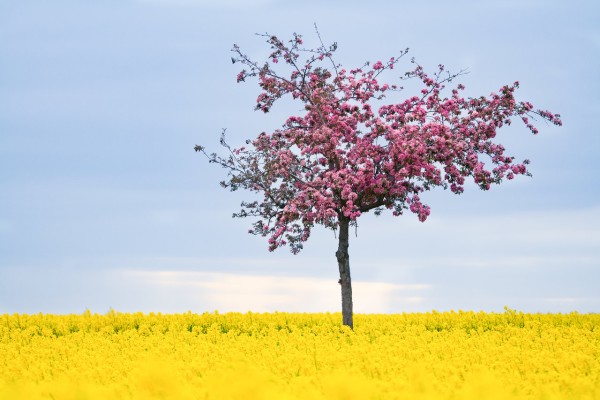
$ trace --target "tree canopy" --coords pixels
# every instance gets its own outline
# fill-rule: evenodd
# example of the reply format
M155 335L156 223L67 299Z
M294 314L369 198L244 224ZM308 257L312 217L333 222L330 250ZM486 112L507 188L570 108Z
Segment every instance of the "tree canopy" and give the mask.
M495 139L499 128L510 124L514 118L520 119L533 134L539 133L533 122L536 118L561 126L560 115L536 108L529 102L516 100L514 94L520 82L504 86L487 97L462 98L463 85L446 87L465 71L452 74L441 65L430 75L412 58L413 68L401 75L396 84L381 83L382 74L395 68L407 54L408 48L386 61L379 61L348 70L333 60L337 44L312 49L303 47L303 36L296 34L286 43L274 35L262 35L272 50L264 63L253 61L234 44L232 62L244 66L237 76L238 83L256 78L261 89L254 109L267 113L280 98L288 96L304 105L302 115L290 115L279 130L261 133L243 147L231 148L222 134L221 143L229 151L226 155L209 154L198 144L195 149L228 170L228 178L220 184L233 191L243 189L259 193L261 200L244 202L235 217L258 217L249 233L268 237L270 251L288 244L294 254L299 252L316 224L337 230L340 220L347 219L352 224L362 214L373 210L377 215L388 208L396 217L408 209L424 222L430 213L430 207L420 198L423 193L438 186L457 194L464 192L466 179L471 178L483 190L519 175L528 175L528 160L516 161ZM374 103L383 103L389 94L404 93L401 84L408 80L417 80L422 87L420 91L396 103L383 104L376 109Z

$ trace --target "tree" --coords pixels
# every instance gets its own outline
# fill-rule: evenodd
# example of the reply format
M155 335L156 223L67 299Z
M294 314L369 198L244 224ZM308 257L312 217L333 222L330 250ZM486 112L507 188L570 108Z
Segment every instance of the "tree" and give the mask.
M257 77L260 89L255 109L267 113L279 98L288 96L304 105L303 115L289 116L281 128L270 133L262 132L253 140L246 140L247 147L233 148L226 142L224 130L220 142L227 150L227 155L208 154L203 146L194 147L208 157L209 162L218 164L228 170L228 178L220 184L232 191L245 189L259 194L259 200L242 202L240 211L233 217L257 217L248 233L268 237L269 251L289 244L293 254L299 253L316 223L338 232L338 247L336 254L340 276L343 324L353 328L353 309L349 254L349 229L362 214L372 211L377 215L388 208L397 217L408 209L425 222L431 210L421 199L421 194L438 186L460 195L465 187L465 178L470 177L483 190L519 175L530 175L527 169L528 159L520 162L505 154L505 148L494 141L498 129L511 123L511 118L520 118L534 135L539 132L530 121L536 118L561 126L560 115L534 108L530 102L517 102L513 96L520 83L505 86L488 97L464 98L459 95L465 86L459 84L444 96L446 85L465 72L450 74L441 64L431 76L413 59L414 68L400 77L399 81L414 80L422 88L419 93L398 103L384 104L374 109L390 93L401 92L404 88L377 81L383 72L392 70L407 53L408 49L384 62L380 61L347 71L332 59L338 45L325 46L317 30L320 46L315 49L304 48L301 35L295 34L288 43L268 34L262 35L272 50L264 64L253 61L234 44L232 62L242 64L244 69L236 76L238 82ZM284 63L288 73L277 72Z

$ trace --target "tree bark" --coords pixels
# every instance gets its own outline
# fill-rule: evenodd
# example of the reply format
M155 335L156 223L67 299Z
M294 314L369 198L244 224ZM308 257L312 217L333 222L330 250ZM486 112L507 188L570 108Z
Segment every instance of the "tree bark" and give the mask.
M340 274L340 278L339 282L341 286L342 306L343 325L346 325L353 329L353 314L352 291L350 269L348 248L349 246L349 228L350 220L343 216L339 221L339 245L336 254Z

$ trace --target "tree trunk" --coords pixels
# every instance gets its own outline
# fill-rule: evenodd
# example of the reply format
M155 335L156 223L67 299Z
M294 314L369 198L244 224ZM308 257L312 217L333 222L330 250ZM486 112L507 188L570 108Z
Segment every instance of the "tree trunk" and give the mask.
M339 282L341 286L342 304L343 325L346 325L353 329L353 314L352 291L350 269L348 248L349 246L349 225L350 221L348 218L342 217L339 221L339 245L336 254L340 274L340 278Z

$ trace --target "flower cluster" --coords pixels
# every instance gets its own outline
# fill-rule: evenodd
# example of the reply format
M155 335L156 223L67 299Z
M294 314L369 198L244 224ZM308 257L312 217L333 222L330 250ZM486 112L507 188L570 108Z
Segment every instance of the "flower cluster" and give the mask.
M600 314L524 314L508 309L503 313L450 312L384 315L356 315L355 331L339 325L339 314L246 313L124 314L120 313L69 315L0 315L0 399L32 400L61 399L170 400L215 399L328 399L418 399L422 400L481 399L597 399L600 395Z
M418 95L373 109L390 92L400 92L401 87L380 82L382 73L394 68L409 49L386 62L379 61L348 71L332 59L338 45L305 50L301 35L296 35L287 43L274 36L264 35L272 51L263 65L253 61L235 45L233 61L245 66L236 79L243 82L249 77L257 78L261 91L256 100L256 109L267 113L277 100L287 95L304 104L304 114L289 117L281 128L271 133L264 132L249 143L252 147L230 150L231 156L208 155L211 160L230 170L230 180L222 184L236 191L239 187L260 193L262 200L242 204L243 210L234 216L255 216L261 218L250 232L269 237L269 250L289 244L294 253L299 251L316 223L335 229L343 218L353 223L361 214L374 210L378 214L389 208L396 216L408 209L425 222L431 210L421 199L422 193L436 187L448 188L455 194L461 194L469 177L483 190L519 175L528 175L527 161L516 162L495 139L498 129L511 123L511 118L519 117L534 134L538 132L530 121L535 116L561 126L560 116L544 110L535 109L531 103L516 101L514 95L519 83L504 86L487 97L465 98L461 96L464 86L460 84L446 93L446 87L462 73L450 74L441 64L431 76L413 60L415 67L404 75L402 80L416 79L422 87ZM287 74L276 71L283 63L291 71Z

